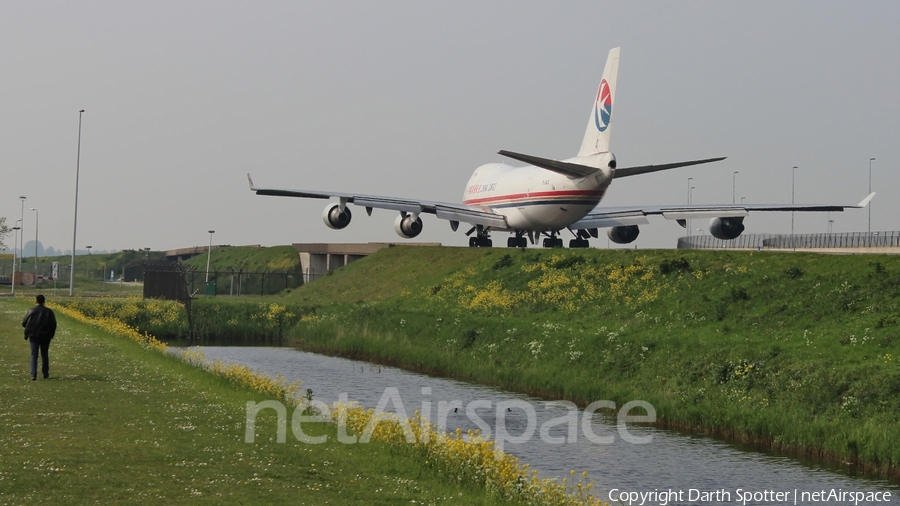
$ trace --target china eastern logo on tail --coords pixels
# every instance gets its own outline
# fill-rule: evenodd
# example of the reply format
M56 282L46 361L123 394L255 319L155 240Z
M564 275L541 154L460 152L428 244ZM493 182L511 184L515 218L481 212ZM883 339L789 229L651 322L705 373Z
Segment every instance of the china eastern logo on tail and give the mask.
M597 128L600 132L604 132L608 128L611 116L612 102L611 92L608 83L606 79L602 79L598 92L594 110L595 124Z

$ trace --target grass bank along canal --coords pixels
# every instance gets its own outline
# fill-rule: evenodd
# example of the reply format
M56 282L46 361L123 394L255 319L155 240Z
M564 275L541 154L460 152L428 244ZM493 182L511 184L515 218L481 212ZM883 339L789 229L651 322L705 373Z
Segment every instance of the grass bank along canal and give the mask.
M207 336L235 336L250 342L282 337L304 349L341 354L554 399L569 399L583 405L604 398L621 404L639 398L654 405L661 424L760 444L795 455L824 458L838 464L850 462L883 474L896 473L900 459L900 338L900 258L874 255L844 256L751 252L592 250L493 250L401 247L386 249L291 292L269 299L230 300L223 297L195 300L196 320ZM178 324L149 303L130 303L111 311L156 335L178 334Z
M591 434L611 440L600 444L585 437L580 412L574 441L560 442L569 434L567 425L549 426L545 437L541 436L541 426L570 413L564 404L452 380L436 378L375 364L281 348L257 347L203 347L207 358L243 364L271 375L281 374L289 381L302 378L304 386L313 390L317 399L330 403L343 398L373 409L395 388L398 394L386 406L388 411L412 414L414 410L429 412L431 420L438 421L439 404L447 403L446 426L448 430L487 428L496 439L497 417L503 417L505 426L514 439L528 433L527 416L513 401L526 402L534 407L536 420L532 436L525 441L504 443L504 450L513 453L536 468L545 477L567 476L570 470L587 471L595 483L595 495L605 500L610 490L731 490L732 499L737 499L736 490L788 490L811 491L836 489L892 493L897 498L900 488L886 480L849 475L846 469L831 469L819 463L805 462L756 451L710 438L647 427L628 426L628 434L638 438L652 437L651 441L640 444L630 443L623 438L613 418L596 415L588 417ZM466 407L477 406L476 417L469 417ZM512 411L506 412L504 403L513 405ZM454 401L462 407L453 413Z
M874 255L846 256L744 252L481 250L433 247L424 256L418 248L390 248L286 295L283 302L304 314L286 333L300 348L342 354L555 399L570 399L583 405L601 398L623 403L636 398L652 402L663 424L760 444L791 454L853 463L882 474L896 473L900 462L900 258Z

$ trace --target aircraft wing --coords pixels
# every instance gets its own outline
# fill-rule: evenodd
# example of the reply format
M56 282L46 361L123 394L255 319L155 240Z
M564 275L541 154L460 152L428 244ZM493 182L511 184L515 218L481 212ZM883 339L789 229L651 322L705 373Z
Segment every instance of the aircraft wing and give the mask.
M865 208L876 194L873 192L856 205L816 204L733 204L711 205L686 205L597 208L580 220L569 227L574 230L621 226L640 225L649 223L647 216L660 215L669 220L682 220L708 218L745 217L751 212L777 211L800 212L840 212L846 209Z
M448 220L454 228L460 222L476 225L482 225L495 230L504 230L508 228L505 217L482 209L459 204L391 197L341 192L284 189L274 188L256 188L248 173L249 188L258 195L296 197L301 198L324 199L338 198L342 204L351 203L365 208L370 215L373 208L384 209L414 214L426 213L433 214L438 218Z

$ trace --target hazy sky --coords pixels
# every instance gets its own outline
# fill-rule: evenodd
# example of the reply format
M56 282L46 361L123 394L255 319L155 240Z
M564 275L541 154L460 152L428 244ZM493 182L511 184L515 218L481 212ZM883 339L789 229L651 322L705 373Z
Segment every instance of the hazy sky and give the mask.
M621 167L728 155L723 163L615 180L603 205L686 203L688 177L694 177L693 203L731 203L733 171L737 174L737 201L780 204L791 201L791 167L796 165L796 202L856 203L867 194L869 157L873 162L872 230L900 230L900 174L900 2L443 2L230 2L218 1L1 2L0 41L2 115L0 121L0 213L12 225L20 216L20 195L25 195L25 237L34 239L35 207L40 211L40 242L58 249L71 249L79 108L84 108L77 241L78 249L174 248L208 244L208 229L216 229L213 243L278 245L299 242L404 241L393 232L393 211L357 212L347 230L331 231L321 221L325 201L256 196L247 189L247 171L258 186L350 191L458 202L471 172L482 163L504 160L496 152L502 149L561 159L577 153L609 48L622 46L611 145ZM637 240L638 247L673 247L683 228L656 217ZM419 240L464 246L467 237L427 214ZM789 233L790 213L761 213L746 219L747 233ZM835 231L866 231L867 212L831 213ZM796 214L796 233L826 232L826 214ZM506 234L495 234L495 244L505 244Z

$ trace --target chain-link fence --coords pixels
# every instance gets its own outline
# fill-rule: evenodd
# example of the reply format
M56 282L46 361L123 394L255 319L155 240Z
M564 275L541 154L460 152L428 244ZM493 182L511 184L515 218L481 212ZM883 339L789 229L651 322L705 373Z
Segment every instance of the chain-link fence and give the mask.
M861 232L783 235L763 234L744 234L733 240L722 240L709 235L684 237L678 239L677 249L840 249L865 248L900 248L900 231L870 232Z
M21 272L22 276L17 278L20 282L24 281L29 286L35 283L52 283L54 281L53 274L53 262L49 261L39 261L36 269L33 258L26 258L23 263L21 259L17 259L15 269L16 273ZM64 263L58 262L56 276L56 286L59 288L67 288L69 284L70 269L69 268L69 262ZM12 261L0 262L0 285L9 285L12 272ZM87 274L85 270L77 270L76 274ZM78 279L84 279L79 275ZM94 271L93 275L98 273Z
M240 269L222 269L209 271L208 276L206 271L190 271L186 273L190 294L221 295L232 296L271 295L279 293L285 290L297 288L303 284L303 277L299 271L279 271L247 272Z
M311 272L302 273L300 269L285 271L268 270L260 272L250 272L230 268L209 271L207 286L207 271L188 270L185 274L191 295L257 296L277 294L287 289L293 289L303 285L305 276L315 280L325 273ZM87 266L83 267L76 261L75 281L76 285L83 280L139 282L144 282L144 269L149 265L145 262L135 262L124 265L118 265L114 271L106 266L91 268ZM69 288L70 272L69 262L57 262L56 279L53 279L53 261L39 261L37 265L37 274L40 283L52 287ZM0 285L9 285L9 279L12 269L12 261L0 262ZM33 284L35 265L32 259L27 259L21 266L29 285ZM15 271L20 271L18 262Z

